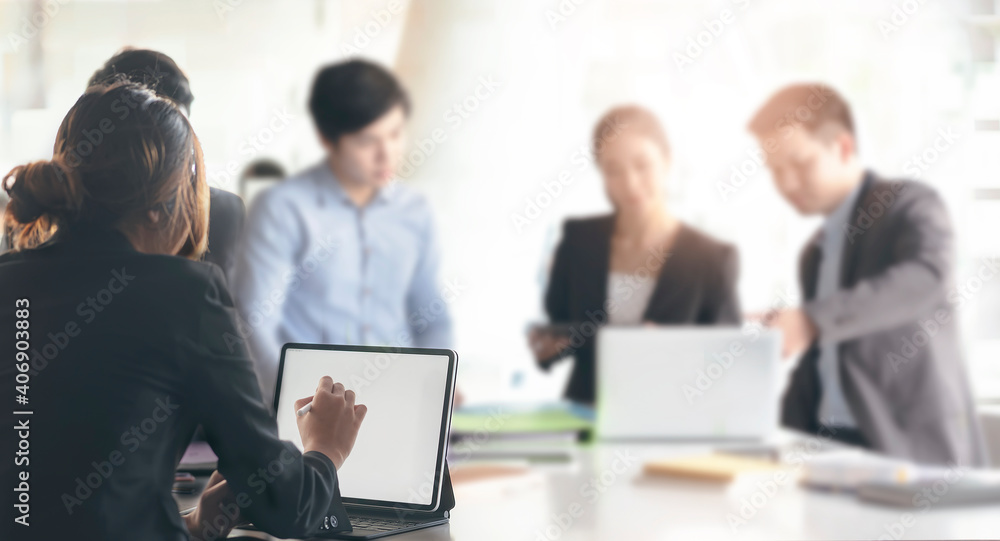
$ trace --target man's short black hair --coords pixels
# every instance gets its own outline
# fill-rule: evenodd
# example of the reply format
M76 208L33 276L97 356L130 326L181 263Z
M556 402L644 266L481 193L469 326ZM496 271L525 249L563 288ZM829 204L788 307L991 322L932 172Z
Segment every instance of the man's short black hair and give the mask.
M285 178L287 174L283 166L275 160L268 158L260 158L246 165L246 166L241 174L241 178L272 177Z
M194 98L190 88L189 80L173 60L167 55L157 51L142 49L124 48L108 60L89 80L88 86L104 84L118 80L123 76L132 82L143 84L160 96L171 100L183 109L185 113L190 113L190 108Z
M408 115L410 108L409 98L405 90L393 74L379 65L363 60L351 60L326 66L319 71L315 79L309 101L309 108L318 129L327 141L335 143L341 136L359 131L398 105L402 105Z

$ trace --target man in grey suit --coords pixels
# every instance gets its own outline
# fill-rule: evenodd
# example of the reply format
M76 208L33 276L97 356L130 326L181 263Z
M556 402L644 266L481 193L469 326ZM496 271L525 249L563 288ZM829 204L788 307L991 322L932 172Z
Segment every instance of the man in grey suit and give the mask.
M761 144L778 191L800 214L825 216L822 227L804 249L799 266L804 305L773 311L766 322L784 333L784 357L800 357L783 400L782 421L786 426L872 449L885 454L929 464L985 465L987 458L960 348L955 311L947 296L953 289L953 234L942 199L931 187L914 181L887 181L864 169L857 156L854 126L848 103L832 89L823 85L793 85L778 92L756 113L749 126Z

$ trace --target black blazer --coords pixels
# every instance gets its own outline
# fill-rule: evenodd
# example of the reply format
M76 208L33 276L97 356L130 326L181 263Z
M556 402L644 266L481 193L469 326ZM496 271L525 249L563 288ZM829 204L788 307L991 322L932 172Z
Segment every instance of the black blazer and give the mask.
M243 230L246 218L246 205L241 197L228 191L212 187L210 193L209 229L208 236L208 248L202 259L207 262L215 264L222 268L227 279L231 277L235 261L238 242ZM10 248L8 236L4 235L0 239L0 253L4 253Z
M545 297L545 307L552 324L570 324L584 339L582 345L565 353L575 355L575 362L565 396L578 402L591 403L595 400L595 333L593 325L600 326L607 322L607 285L610 266L610 244L614 226L614 215L568 221L564 225L562 240L557 249ZM735 247L715 240L682 223L671 251L662 267L654 291L644 314L644 320L660 324L738 324L742 318L736 291L738 272L738 255Z
M320 453L301 454L292 443L279 441L275 419L264 404L248 352L235 326L233 303L218 266L168 256L137 253L122 234L110 231L65 235L37 249L0 255L0 345L7 361L0 364L0 399L5 405L1 414L7 433L2 439L0 507L5 510L4 539L117 539L186 540L188 536L171 495L175 467L199 422L219 460L219 468L236 495L244 494L245 517L279 537L305 537L333 513L346 524L333 462ZM31 527L15 525L10 516L21 471L29 472ZM21 422L29 422L30 463L16 464L14 458L20 440L10 428ZM19 368L28 368L27 404L15 408ZM13 362L20 343L30 358L27 367ZM17 336L18 321L28 321L28 334ZM13 410L33 410L33 415L14 415Z
M204 261L215 264L222 268L227 279L231 277L235 263L237 245L243 229L246 217L246 207L242 198L236 194L217 188L210 188L210 211L208 241L208 248L204 256Z

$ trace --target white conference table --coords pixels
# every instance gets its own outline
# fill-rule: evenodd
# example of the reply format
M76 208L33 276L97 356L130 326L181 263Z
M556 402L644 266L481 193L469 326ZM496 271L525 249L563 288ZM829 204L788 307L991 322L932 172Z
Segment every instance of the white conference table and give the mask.
M1000 539L1000 505L908 509L878 506L858 501L852 494L823 492L803 488L793 481L771 485L772 473L726 484L671 478L651 478L641 472L645 460L709 452L709 445L690 444L596 443L575 448L575 458L568 464L533 466L528 474L499 479L455 484L456 504L449 524L387 538L396 541L440 540L471 541L533 541L711 539Z

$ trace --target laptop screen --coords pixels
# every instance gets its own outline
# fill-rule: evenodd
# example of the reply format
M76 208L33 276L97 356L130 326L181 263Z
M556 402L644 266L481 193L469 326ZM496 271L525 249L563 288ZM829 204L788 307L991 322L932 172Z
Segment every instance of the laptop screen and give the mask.
M402 504L408 508L435 509L450 415L454 369L454 353L447 350L422 350L288 344L283 351L276 395L276 413L280 438L291 441L303 449L296 423L295 400L313 395L320 377L327 375L357 394L357 403L366 405L368 410L351 453L338 474L344 502L375 505Z

